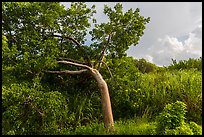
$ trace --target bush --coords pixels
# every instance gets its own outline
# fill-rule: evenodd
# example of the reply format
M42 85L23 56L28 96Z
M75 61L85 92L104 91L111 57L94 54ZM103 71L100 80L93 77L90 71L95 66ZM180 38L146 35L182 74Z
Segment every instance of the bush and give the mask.
M157 130L156 128L157 134L174 135L202 135L202 127L198 125L194 122L190 122L189 124L185 122L185 115L187 111L186 110L186 104L180 101L176 101L175 103L167 104L164 108L162 112L158 115L156 120L157 124Z
M192 130L195 136L196 135L202 135L202 127L198 125L194 122L191 121L189 124L189 125Z
M184 104L184 103L180 101L176 101L175 103L167 104L164 108L162 112L158 115L157 120L157 133L159 134L163 134L166 128L167 129L175 129L175 128L180 126L184 123L186 110L186 104Z
M163 134L168 135L193 135L192 129L190 128L188 124L183 124L179 126L174 129L165 129L165 133Z
M176 129L166 129L165 131L165 135L202 135L202 127L198 125L194 122L190 122L189 124L185 123L180 126L175 128Z
M72 118L68 114L68 109L65 98L60 93L56 91L46 92L41 91L37 88L32 88L25 84L13 84L9 87L2 86L2 106L3 110L2 119L2 133L5 134L23 135L32 134L61 134L63 127L65 127Z

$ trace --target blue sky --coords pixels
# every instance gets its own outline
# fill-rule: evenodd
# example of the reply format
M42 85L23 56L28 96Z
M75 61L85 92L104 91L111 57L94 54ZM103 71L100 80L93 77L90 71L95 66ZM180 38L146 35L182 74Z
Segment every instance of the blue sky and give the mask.
M151 19L150 23L147 25L143 35L139 43L136 47L132 45L127 51L127 55L132 56L137 59L144 58L150 62L160 66L166 66L172 63L171 58L178 60L181 60L191 58L198 58L202 56L202 2L121 2L123 6L123 11L125 12L131 8L134 10L139 7L140 11L140 14L145 17L150 17ZM96 5L96 10L97 12L95 16L97 23L107 22L108 18L103 13L104 3L110 7L114 7L117 2L86 2L87 7L91 7L93 4ZM65 5L68 9L70 6L70 2L62 2L61 4ZM90 36L87 36L87 44L91 43Z

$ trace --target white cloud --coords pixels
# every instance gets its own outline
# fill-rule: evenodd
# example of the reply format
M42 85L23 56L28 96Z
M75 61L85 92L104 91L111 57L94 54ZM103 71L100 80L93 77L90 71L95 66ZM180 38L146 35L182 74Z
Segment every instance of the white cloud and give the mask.
M141 3L137 4L140 9L142 15L146 17L150 16L151 19L149 24L147 24L144 35L141 39L139 43L136 47L131 46L127 52L128 56L133 56L136 58L144 58L148 60L147 56L151 56L153 63L160 66L167 65L171 64L171 58L178 60L192 58L196 58L202 56L202 14L202 3L181 2L175 3L174 2L168 3L157 2L149 3L145 3L139 2Z
M194 31L191 33L189 33L189 37L184 43L184 47L186 47L186 53L190 54L188 53L190 53L195 56L202 56L202 32L200 35L200 32L196 33L198 31ZM200 29L202 29L201 27Z
M198 58L202 56L202 36L200 33L202 29L202 27L198 26L198 27L194 29L191 33L188 34L188 38L183 42L181 42L175 37L167 35L166 36L162 38L158 38L156 45L152 45L147 51L144 57L145 59L149 60L150 56L152 62L160 66L166 65L164 66L166 66L172 63L171 58L176 59L177 61L186 59L191 58Z
M149 55L146 55L145 57L148 62L153 63L153 57Z

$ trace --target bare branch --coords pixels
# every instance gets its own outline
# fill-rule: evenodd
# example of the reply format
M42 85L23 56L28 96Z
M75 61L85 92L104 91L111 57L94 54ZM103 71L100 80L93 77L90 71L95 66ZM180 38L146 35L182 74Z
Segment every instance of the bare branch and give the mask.
M111 77L111 81L115 84L117 83L118 84L117 80L116 82L107 64L103 61L102 62L106 67L108 70Z
M86 65L81 64L68 61L56 61L59 63L65 64L69 64L81 67L86 68L90 70L92 69L92 68Z
M87 63L76 60L68 58L62 58L60 57L56 59L61 60L69 61L81 64L88 65Z
M80 74L87 71L87 69L81 69L83 70L73 71L66 70L62 71L46 71L44 72L55 74Z
M86 65L81 64L68 61L57 61L57 63L68 64L69 65L73 65L81 67L86 68L86 69L84 69L76 71L71 71L67 70L61 71L44 71L44 72L56 74L80 74L86 71L87 71L87 68L89 70L93 69L92 68Z
M102 62L106 67L108 70L111 77L112 79L113 77L113 76L107 64L103 61Z

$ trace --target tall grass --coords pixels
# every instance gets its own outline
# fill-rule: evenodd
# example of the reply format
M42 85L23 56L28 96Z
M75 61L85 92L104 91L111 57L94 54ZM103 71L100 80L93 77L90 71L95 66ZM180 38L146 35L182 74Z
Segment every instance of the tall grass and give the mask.
M157 114L161 112L165 105L169 103L172 103L178 100L184 102L187 106L188 113L187 114L187 121L194 121L199 124L203 123L201 115L202 111L202 74L200 71L196 71L191 69L192 70L181 70L165 71L154 73L148 73L139 75L136 73L128 74L123 77L119 78L115 78L115 81L117 81L117 84L108 83L110 91L112 107L114 116L116 119L123 118L130 118L134 116L142 116L147 118L154 119ZM138 75L136 78L132 79L133 75Z
M188 116L187 118L194 118L194 122L196 119L196 122L203 121L200 118L202 106L202 76L200 71L187 70L184 70L180 71L169 71L157 73L147 74L143 74L138 80L140 84L135 87L139 89L139 93L136 95L143 95L143 98L141 98L142 105L140 107L141 111L143 111L142 115L143 114L147 111L153 114L158 114L163 108L167 103L176 102L174 101L178 100L182 101L187 104ZM136 96L139 97L141 96Z

